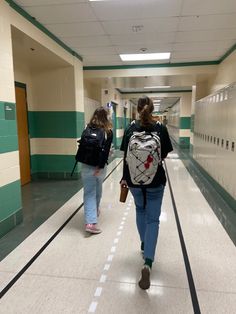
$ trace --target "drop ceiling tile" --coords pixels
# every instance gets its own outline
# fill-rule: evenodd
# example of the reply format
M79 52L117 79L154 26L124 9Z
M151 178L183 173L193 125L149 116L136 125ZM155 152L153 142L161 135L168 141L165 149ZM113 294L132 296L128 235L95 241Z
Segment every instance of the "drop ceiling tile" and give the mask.
M177 52L175 51L171 53L171 60L176 58L181 59L201 59L203 60L207 58L211 58L214 60L216 60L221 54L214 50L208 51L203 50L201 51L179 51Z
M88 21L96 21L96 17L93 12L88 3L80 3L80 4L56 5L41 6L33 7L25 7L26 11L32 16L36 18L39 22L44 24L61 23L70 23Z
M113 55L105 54L107 55L102 54L104 55L90 56L85 56L83 60L85 64L91 64L98 63L102 65L108 65L112 64L121 63L122 61L118 55Z
M100 24L101 23L93 22L85 22L83 23L60 24L51 24L45 25L48 29L58 37L65 37L86 36L105 35L104 31Z
M234 42L231 40L229 41L224 41L206 42L192 42L187 44L185 43L177 43L173 44L173 50L176 51L190 51L197 50L195 51L202 50L212 50L214 49L220 53L222 53L226 50L233 46Z
M103 61L88 61L84 60L83 62L83 66L105 66L110 65L108 66L117 65L123 65L122 61L109 61L109 63L107 63Z
M110 46L111 44L111 42L108 36L78 36L76 37L62 37L60 38L63 42L72 47L82 48L97 47Z
M111 35L109 36L111 41L114 45L128 45L135 44L140 45L140 49L142 45L146 46L149 43L170 43L174 41L175 37L175 32L165 32L161 33L155 32L157 33L147 33L143 34L137 33L132 34L116 35Z
M176 42L186 42L211 41L225 40L230 39L234 40L235 43L236 41L236 28L231 28L233 29L224 29L195 31L179 32L176 33Z
M80 55L85 56L87 57L92 56L108 55L113 55L117 54L117 53L114 47L96 47L91 48L77 48L79 52ZM75 48L74 46L74 48L72 47L73 51Z
M236 28L236 14L233 14L229 15L216 15L202 16L186 17L182 17L180 18L179 31L200 30L204 30L217 29Z
M146 48L147 50L144 52L147 53L166 52L168 52L172 50L172 44L159 44L158 42L155 44L149 44L144 46L146 47L143 47L139 45L118 46L115 47L117 52L117 53L121 54L132 53L142 53L140 49L142 48Z
M95 12L97 17L101 20L105 21L116 20L134 19L141 18L164 17L179 16L181 10L181 6L182 0L167 0L163 1L151 0L121 0L117 1L91 2L91 6L92 6Z
M192 58L194 57L186 58L181 58L175 57L177 58L171 58L171 63L183 63L196 62L200 62L215 61L219 59L221 57L217 55L213 55L215 56L210 56L202 58L203 57L196 57Z
M18 5L23 6L32 6L47 5L68 4L69 1L67 0L33 0L18 0L16 1L15 1ZM88 0L73 0L69 2L78 3L86 3L90 1Z
M179 18L177 17L172 17L170 18L163 18L140 20L117 21L107 22L102 22L102 24L107 34L109 35L130 34L128 33L134 34L134 27L139 25L140 29L139 33L169 32L178 30L177 29Z
M215 14L236 13L236 1L234 0L223 0L225 1L219 0L209 0L199 1L193 0L183 1L182 15L206 15Z

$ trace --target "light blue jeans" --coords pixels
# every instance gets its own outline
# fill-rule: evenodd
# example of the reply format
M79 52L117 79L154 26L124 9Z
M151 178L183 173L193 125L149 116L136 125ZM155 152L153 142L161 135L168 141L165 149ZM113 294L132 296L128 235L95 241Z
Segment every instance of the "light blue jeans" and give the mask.
M148 258L154 261L156 247L159 229L159 219L161 211L161 207L164 191L164 186L160 185L159 187L153 188L146 188L146 205L144 208L144 197L141 188L129 188L134 198L136 209L136 222L141 242L144 242L144 258Z
M102 187L103 181L106 175L106 166L104 169L100 169L99 175L95 176L94 174L96 167L87 165L82 163L81 169L81 173L84 190L84 206L85 220L85 224L88 224L97 223L97 211L99 207L101 198L102 196Z

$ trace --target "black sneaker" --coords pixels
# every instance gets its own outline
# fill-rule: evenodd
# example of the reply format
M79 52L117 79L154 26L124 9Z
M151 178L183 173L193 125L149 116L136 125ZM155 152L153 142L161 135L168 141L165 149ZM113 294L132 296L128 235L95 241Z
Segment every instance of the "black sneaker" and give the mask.
M144 290L149 289L150 285L150 272L151 270L149 266L148 265L144 265L141 272L141 279L139 281L139 287Z

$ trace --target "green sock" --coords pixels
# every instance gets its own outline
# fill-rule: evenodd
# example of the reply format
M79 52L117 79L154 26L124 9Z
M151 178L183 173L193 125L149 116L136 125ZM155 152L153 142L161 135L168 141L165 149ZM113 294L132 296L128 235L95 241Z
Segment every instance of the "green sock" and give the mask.
M152 267L152 263L153 261L151 259L147 258L145 258L145 262L144 265L148 265L151 269Z

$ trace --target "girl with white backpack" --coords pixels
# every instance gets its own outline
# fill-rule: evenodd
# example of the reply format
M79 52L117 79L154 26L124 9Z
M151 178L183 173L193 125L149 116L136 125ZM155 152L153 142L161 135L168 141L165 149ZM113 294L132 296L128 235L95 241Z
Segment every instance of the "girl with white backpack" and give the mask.
M124 151L124 158L123 175L120 184L128 186L134 198L136 209L136 222L141 242L141 250L143 254L145 262L141 272L141 278L139 281L140 288L147 289L150 287L150 273L154 259L159 229L159 219L161 211L161 207L166 181L165 171L162 164L163 159L166 158L168 153L173 150L167 129L164 125L155 122L152 117L152 113L154 109L153 103L151 99L145 96L139 99L137 110L139 114L139 120L132 121L125 131L120 149Z

